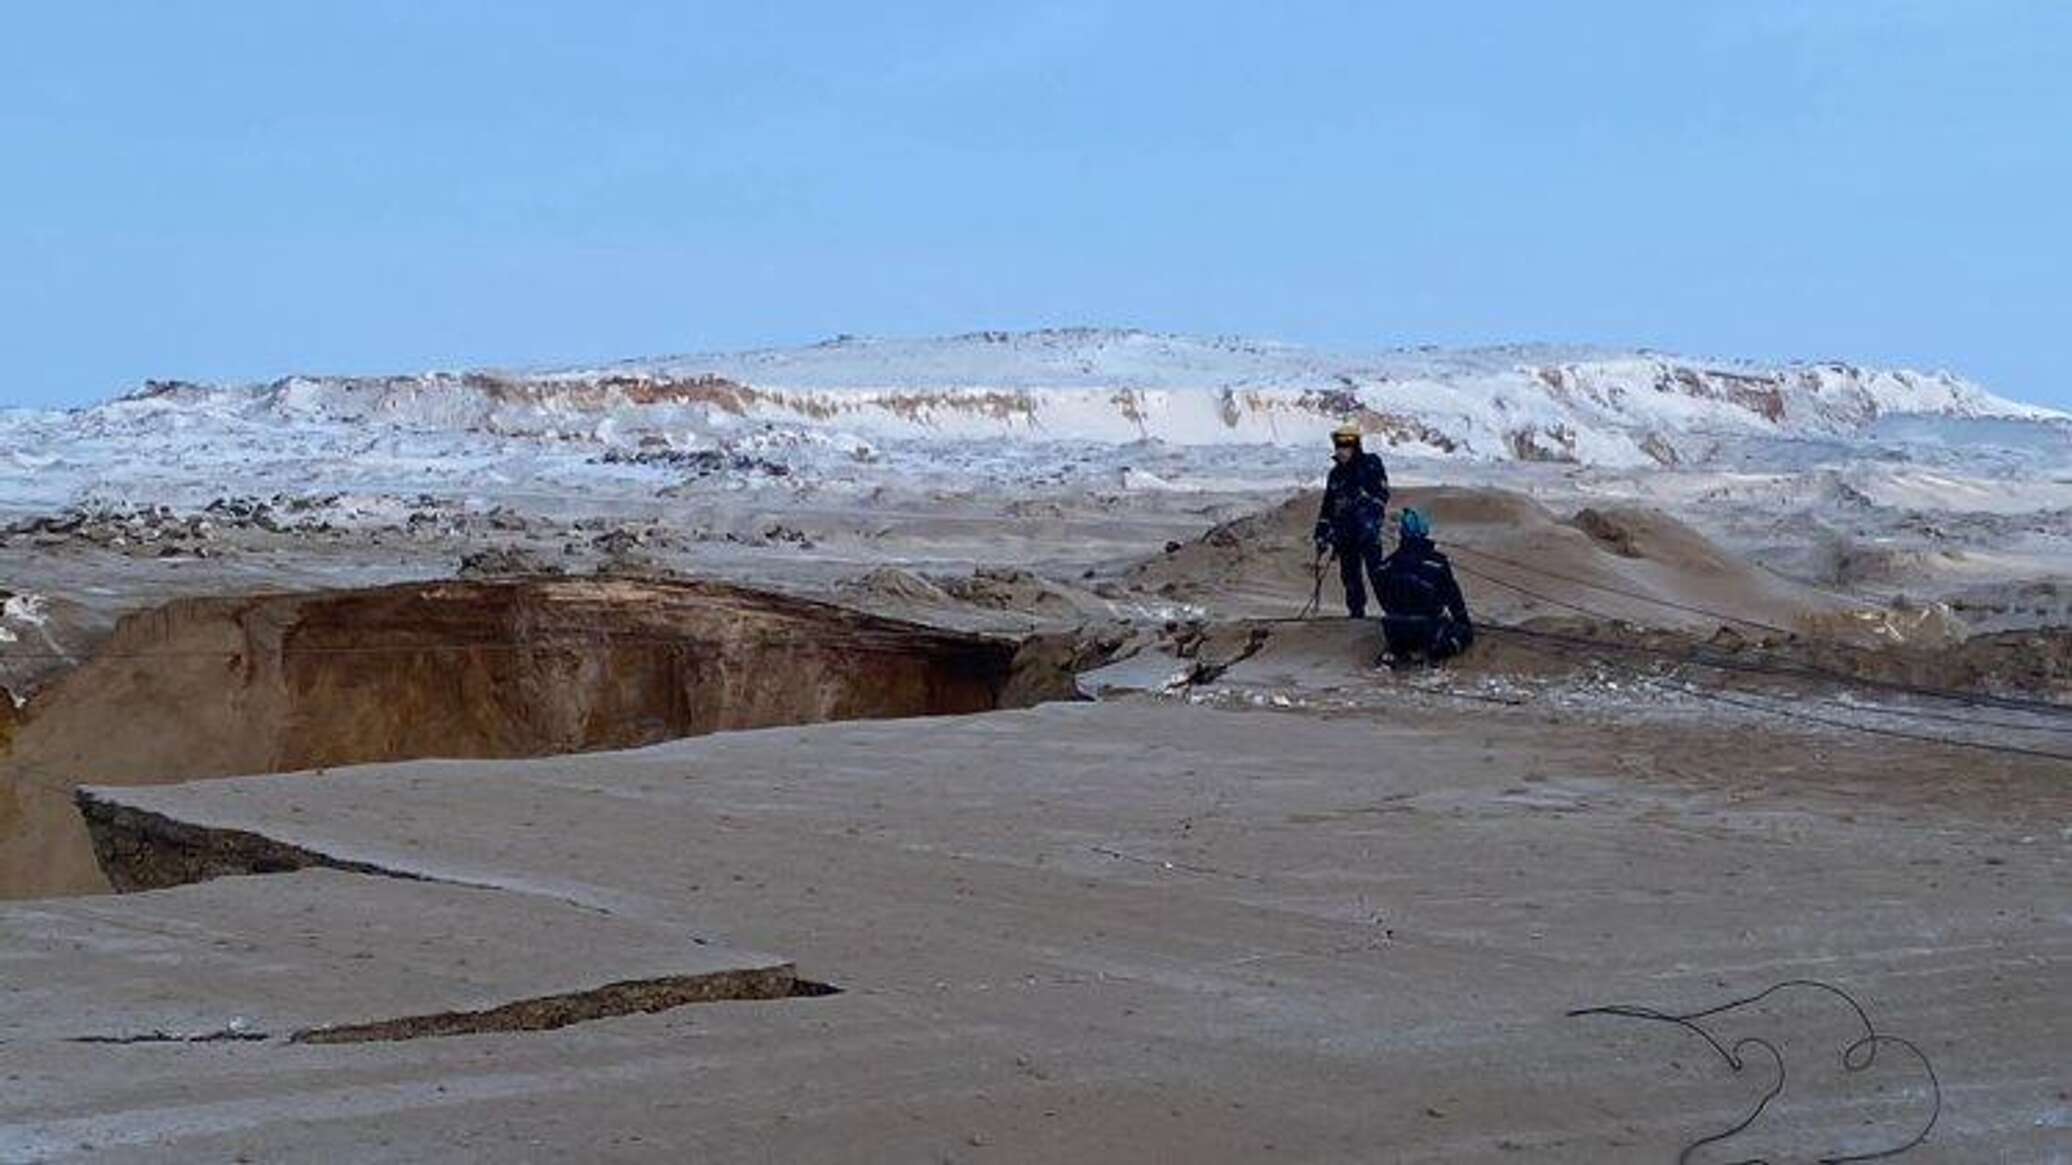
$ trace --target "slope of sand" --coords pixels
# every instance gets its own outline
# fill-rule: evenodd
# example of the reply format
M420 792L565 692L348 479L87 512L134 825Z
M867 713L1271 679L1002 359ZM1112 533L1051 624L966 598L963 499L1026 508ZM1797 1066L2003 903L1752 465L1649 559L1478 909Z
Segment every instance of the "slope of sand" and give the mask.
M1515 622L1541 616L1582 616L1706 635L1726 626L1778 628L1797 633L1876 638L1887 621L1885 614L1783 578L1745 561L1669 515L1639 506L1588 508L1564 517L1523 494L1491 488L1416 487L1399 490L1392 503L1391 527L1401 507L1415 507L1431 518L1439 546L1451 555L1471 607L1482 618ZM1196 540L1133 567L1125 575L1128 586L1174 600L1198 604L1221 616L1291 615L1308 601L1313 585L1311 535L1321 495L1310 492L1256 515L1219 525ZM1322 605L1326 614L1343 610L1336 565L1326 566Z
M1734 1074L1689 1031L1567 1011L1613 1001L1692 1010L1803 976L1844 985L1880 1026L1932 1055L1948 1100L1930 1143L1900 1162L2048 1161L2063 1141L2068 849L2045 830L2072 810L2061 770L1891 741L1729 725L1619 726L1528 708L1432 701L1407 714L1338 718L1141 704L1064 705L962 718L772 729L557 760L405 764L103 793L209 839L259 838L398 873L473 883L422 892L434 902L501 896L478 915L414 913L384 935L348 925L413 894L390 879L337 876L310 918L237 902L296 890L283 874L81 904L0 904L0 930L35 928L56 966L77 965L128 994L46 991L70 1013L0 1047L0 1159L68 1156L81 1140L120 1160L821 1162L1561 1162L1659 1162L1744 1115L1775 1077L1767 1055ZM338 967L360 968L366 994L442 1011L504 996L475 985L519 975L532 991L606 982L628 961L612 930L770 953L840 995L700 1006L525 1033L328 1047L269 1042L129 1046L61 1041L178 1020L125 1006L160 977L145 956L187 947L223 963L261 1015L348 1019L322 994ZM1721 1020L1718 1032L1771 1039L1787 1062L1787 1090L1749 1133L1695 1161L1877 1152L1912 1136L1933 1104L1923 1072L1895 1047L1868 1073L1840 1072L1839 1053L1861 1031L1843 1003L1809 991ZM496 966L512 925L536 925L543 963L595 934L567 975ZM237 997L214 991L197 1027L225 1024ZM0 991L34 973L19 959L0 969ZM167 933L181 913L211 925Z

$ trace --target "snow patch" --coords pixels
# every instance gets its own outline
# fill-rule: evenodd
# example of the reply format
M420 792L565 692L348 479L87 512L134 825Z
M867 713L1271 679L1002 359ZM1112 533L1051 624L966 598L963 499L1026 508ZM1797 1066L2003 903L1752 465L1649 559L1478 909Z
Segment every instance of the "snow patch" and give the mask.
M1065 473L1127 491L1214 488L1191 473L1236 460L1187 451L1245 449L1240 477L1254 487L1262 475L1307 483L1328 430L1350 419L1392 458L1550 461L1647 471L1667 463L1725 468L1793 448L1806 463L1871 451L1976 477L1975 464L2054 469L2072 464L2072 416L1999 398L1961 377L1830 364L1764 366L1630 351L1535 346L1342 354L1277 343L1094 328L909 340L839 339L810 347L642 360L591 368L350 378L300 376L248 388L157 382L118 400L76 411L0 410L0 511L47 512L67 507L203 506L216 497L305 492L315 481L340 494L333 519L345 526L393 519L396 495L598 498L670 496L685 489L839 490L889 478L930 484L950 476L1044 487Z

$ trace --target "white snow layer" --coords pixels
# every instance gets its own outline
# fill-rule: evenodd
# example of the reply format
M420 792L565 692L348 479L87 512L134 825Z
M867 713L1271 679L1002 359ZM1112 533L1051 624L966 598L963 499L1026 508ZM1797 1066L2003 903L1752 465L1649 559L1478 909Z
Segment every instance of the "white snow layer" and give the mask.
M926 474L962 443L992 442L1001 465L1034 472L1052 446L1311 446L1346 419L1362 425L1375 446L1417 456L1635 466L1706 460L1737 440L1883 442L1948 449L1981 441L2060 462L2072 448L2072 417L1997 397L1960 377L1829 364L1766 366L1684 359L1655 353L1528 347L1342 355L1282 344L1094 328L912 340L839 339L803 348L631 361L599 368L355 378L299 377L242 388L156 383L122 399L75 411L0 411L0 509L25 510L92 496L158 503L170 487L219 493L245 488L390 490L439 487L650 488L683 476L657 459L601 459L603 452L745 455L806 464L869 463ZM1139 468L1125 488L1158 489L1169 484Z

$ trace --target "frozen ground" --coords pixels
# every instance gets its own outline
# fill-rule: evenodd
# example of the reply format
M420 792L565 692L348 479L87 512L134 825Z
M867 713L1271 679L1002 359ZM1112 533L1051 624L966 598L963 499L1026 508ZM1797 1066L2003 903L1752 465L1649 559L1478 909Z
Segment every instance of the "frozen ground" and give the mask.
M0 983L17 1001L0 1159L1657 1160L1745 1113L1760 1082L1730 1073L1676 1033L1564 1017L1570 1007L1614 1000L1695 1007L1801 974L1859 991L1881 1024L1921 1042L1941 1072L1947 1108L1910 1160L2060 1159L2068 1096L2052 1055L2064 1043L2072 432L2065 420L1953 378L1825 364L1791 369L1577 350L1353 356L1103 330L818 346L582 370L176 385L76 412L0 415L0 841L58 817L75 833L74 785L102 788L98 868L135 863L125 886L346 862L350 872L0 905L0 926L28 937ZM425 724L436 691L460 722L494 730L470 694L520 717L590 723L574 684L484 680L516 656L462 619L375 628L364 618L298 650L278 613L251 593L496 575L703 575L957 628L1056 635L1019 648L1100 699L1028 712L734 733L638 751L545 761L435 761L144 788L169 776L248 771L257 698L286 740L317 724L365 729L362 760L452 754L457 735L426 744L388 730ZM1487 623L1471 656L1435 673L1373 668L1377 630L1339 619L1289 620L1309 596L1308 522L1325 465L1322 433L1349 416L1372 434L1404 498L1432 512ZM1735 1149L1873 1152L1904 1139L1933 1092L1896 1057L1868 1078L1800 1066L1833 1064L1847 1012L1801 998L1748 1021L1784 1042L1792 1085ZM764 951L844 992L637 1014L652 985L741 969L732 951ZM539 675L590 675L579 689L638 728L629 676L672 691L674 673L612 651L608 628L531 656ZM476 1035L326 1047L295 1033L343 1026ZM509 966L508 927L533 926L555 958ZM870 666L791 661L794 673L871 679ZM1906 685L2006 690L2001 702L1903 691ZM146 613L107 638L119 615L195 595L234 597ZM570 935L630 935L627 960Z
M244 388L158 383L113 402L70 412L0 412L0 591L26 596L0 620L0 633L82 649L121 611L178 594L447 577L472 557L476 571L658 569L735 578L829 595L880 566L950 574L1003 565L1066 581L1114 566L1321 481L1323 433L1348 416L1367 428L1400 480L1492 485L1526 492L1558 510L1624 502L1660 508L1790 579L1886 603L1949 603L1977 629L2035 626L2072 618L2072 422L2054 412L2001 399L1958 377L1821 364L1772 368L1644 353L1528 347L1338 355L1278 344L1088 329L909 341L837 340L800 349L635 361L597 369L297 378ZM17 648L0 684L31 685L36 663ZM31 629L22 615L33 600L45 621Z

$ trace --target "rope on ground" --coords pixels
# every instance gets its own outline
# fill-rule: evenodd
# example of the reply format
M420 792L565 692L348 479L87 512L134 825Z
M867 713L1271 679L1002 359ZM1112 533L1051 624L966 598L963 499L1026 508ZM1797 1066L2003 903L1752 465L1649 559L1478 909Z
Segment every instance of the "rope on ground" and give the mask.
M1494 554L1469 544L1449 542L1450 547L1519 571L1713 619L1723 623L1736 623L1796 638L1800 634L1788 628L1575 577ZM1893 690L1926 697L1961 700L1979 705L2072 716L2072 707L2056 702L1964 692L1865 677L1805 664L1792 664L1792 668L1807 674L1888 690ZM1532 599L1600 619L1611 618L1601 612L1555 598L1462 564L1459 570L1474 577L1511 589ZM1875 649L1838 641L1834 645L1837 649L1875 655Z
M1630 678L1667 692L1713 701L1784 718L1888 738L2039 759L2072 762L2072 754L2011 744L1966 739L1858 723L1734 697L1697 687L1670 687L1657 678L1631 667L1620 667ZM1545 633L1502 623L1477 623L1479 630L1539 637ZM2009 727L1988 722L1971 722L1976 728ZM1657 653L1678 661L1706 666L1702 661L1687 660L1664 653ZM1903 710L1878 710L1888 715L1907 716L1912 714ZM1593 646L1608 646L1589 640L1578 640Z
M1801 677L1806 674L1794 669L1769 666L1760 663L1702 654L1702 645L1694 645L1692 653L1681 653L1665 648L1560 633L1505 623L1487 623L1477 625L1489 630L1585 650L1619 652L1649 656L1681 665L1764 676ZM2047 724L1983 718L1919 708L1882 707L1823 697L1802 695L1794 698L1849 711L1952 723L1968 727L2059 734L2072 733L2072 723Z
M1860 724L1732 698L1718 693L1691 688L1682 693L1783 717L1886 737L2033 758L2072 762L2072 754L1994 742L1967 740ZM1554 605L1562 606L1599 620L1609 620L1609 616L1584 606L1545 596L1520 585L1499 579L1463 566L1462 571ZM1478 625L1496 631L1529 636L1553 637L1552 634L1514 625L1491 622ZM1978 697L1932 689L1928 690L1944 698L1963 700L1976 706L1978 702L1995 703L1994 698ZM2048 708L2061 714L2072 711L2062 705L2042 704L2040 708ZM1634 677L1653 685L1655 679L1627 668ZM1856 678L1836 672L1831 678L1853 683ZM1794 669L1772 669L1775 674L1804 674ZM1606 646L1596 641L1570 637L1597 647ZM1703 665L1703 661L1685 659L1681 661ZM1651 649L1632 645L1635 650L1646 652ZM2015 702L2026 710L2030 702ZM1670 655L1657 649L1654 654Z
M1740 669L1770 674L1818 678L1848 685L1963 703L1969 706L2072 717L2072 706L2045 700L2037 700L1947 689L1889 681L1797 663L1767 661L1762 665L1742 663ZM1617 622L1612 616L1584 605L1562 600L1462 564L1458 567L1462 573L1513 591L1540 602L1565 609L1599 621ZM1539 632L1513 626L1514 631L1555 639L1557 633ZM1619 645L1642 651L1652 650L1638 645ZM1569 637L1604 647L1599 641ZM1698 664L1706 661L1688 660Z
M1748 618L1726 614L1708 609L1568 575L1542 567L1516 561L1469 544L1449 541L1447 546L1514 569L1672 609L1786 635L1796 635L1791 629Z
M1668 1023L1699 1035L1736 1074L1746 1067L1745 1048L1762 1048L1775 1060L1776 1082L1741 1120L1728 1128L1700 1138L1684 1146L1677 1159L1683 1165L1701 1148L1732 1138L1749 1128L1786 1087L1786 1070L1781 1052L1770 1041L1748 1036L1727 1045L1700 1021L1753 1005L1787 990L1810 990L1828 993L1842 1000L1854 1012L1864 1034L1844 1047L1840 1057L1845 1073L1859 1073L1874 1066L1879 1048L1889 1045L1903 1049L1919 1062L1930 1087L1933 1105L1923 1126L1907 1140L1891 1147L1862 1153L1830 1153L1816 1158L1820 1165L1839 1165L1890 1158L1909 1151L1925 1141L1939 1119L1942 1103L1941 1085L1927 1054L1912 1041L1877 1031L1863 1006L1847 991L1823 980L1795 979L1780 982L1756 994L1691 1011L1672 1012L1645 1005L1613 1004L1577 1008L1566 1013L1568 1017L1608 1016ZM1765 1158L1749 1158L1737 1165L1759 1165Z
M1940 736L1858 723L1734 697L1701 688L1671 688L1650 677L1641 676L1641 680L1661 689L1797 721L1901 740L1938 744L2014 756L2072 762L2072 754L2017 745Z

